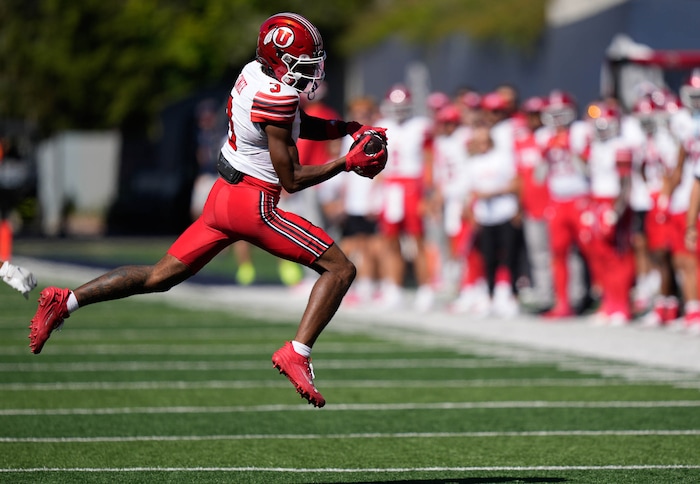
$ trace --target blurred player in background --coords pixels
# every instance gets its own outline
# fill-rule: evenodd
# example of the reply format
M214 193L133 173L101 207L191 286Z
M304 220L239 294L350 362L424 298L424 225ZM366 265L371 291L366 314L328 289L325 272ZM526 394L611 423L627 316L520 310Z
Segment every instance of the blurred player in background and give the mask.
M381 240L378 230L378 221L382 200L381 175L373 179L358 177L348 173L334 178L332 183L326 183L320 186L321 198L329 201L335 199L339 205L340 246L357 268L357 278L345 300L349 304L362 304L371 302L377 293L381 278L380 270ZM347 117L356 120L364 125L375 125L379 117L379 105L372 97L357 97L348 103ZM341 140L340 153L346 153L350 148L353 141L352 136L347 136Z
M293 340L285 343L272 357L273 366L288 378L302 397L315 406L322 407L326 401L314 386L310 355L313 344L336 312L355 276L355 267L325 231L297 215L277 208L282 188L292 193L321 183L343 172L352 170L372 178L384 168L386 148L371 156L363 151L369 138L361 135L369 128L357 122L331 121L309 116L300 109L300 96L313 92L324 77L325 51L320 33L306 18L293 13L281 13L268 18L260 28L255 59L243 68L230 93L227 108L229 121L228 140L223 144L217 167L221 176L212 189L200 217L176 240L162 259L152 266L124 266L109 272L73 290L48 287L42 291L38 309L30 325L30 350L39 353L52 332L79 307L138 294L166 291L195 274L222 250L237 240L246 240L277 256L311 267L321 274L313 289ZM322 165L300 165L295 141L300 138L322 140L340 138L353 133L359 141L347 155Z
M700 69L695 69L679 91L682 107L671 119L671 130L679 141L678 162L672 175L670 185L672 189L669 205L671 236L671 248L673 264L681 283L681 293L684 301L683 308L684 317L683 326L695 332L700 332L700 302L698 294L698 250L689 251L685 241L688 229L698 220L689 220L690 199L693 185L695 168L700 162Z
M519 184L511 152L504 156L503 148L499 148L491 137L492 130L485 126L475 129L468 143L469 159L467 163L467 203L468 219L474 220L475 228L476 244L483 258L485 278L487 283L488 297L475 306L473 313L479 316L493 315L499 317L511 317L516 315L519 310L514 291L513 276L517 252L517 228L519 212L518 194Z
M574 316L572 301L576 296L570 297L570 256L577 247L585 259L586 247L579 238L581 216L589 201L590 187L581 156L589 142L590 128L585 121L577 120L577 106L571 94L558 90L553 90L548 95L542 113L543 127L537 133L538 139L543 148L543 154L547 168L546 180L549 197L549 204L546 210L552 256L552 269L555 299L553 308L543 315L548 318L557 318ZM579 288L585 284L583 270L572 278ZM572 292L585 292L581 289Z
M382 258L382 283L380 305L387 309L396 309L403 305L403 287L407 260L411 259L418 288L414 302L416 310L425 311L434 305L435 296L430 279L424 241L425 229L423 220L426 152L430 138L432 123L429 117L415 114L411 94L405 85L395 85L389 91L381 106L383 117L377 123L386 129L393 142L389 146L389 157L382 179L384 197L380 221L380 231L384 240L384 254Z
M595 323L618 325L626 324L632 319L631 295L635 275L634 256L631 243L632 215L629 204L630 180L632 165L632 150L628 141L621 134L621 113L616 105L603 102L590 105L588 111L594 135L584 155L588 165L591 187L591 202L580 218L582 224L580 237L587 246L592 273L597 274L601 292L601 306L596 318Z
M523 231L528 262L531 285L520 292L520 300L532 311L538 313L550 309L553 304L552 286L551 254L547 222L545 214L549 201L549 193L545 178L547 170L541 149L537 142L536 133L542 126L541 115L546 101L541 97L535 96L523 101L519 115L516 119L514 145L515 161L520 182L520 202L523 215Z
M460 283L460 274L478 270L480 265L471 263L469 242L472 235L472 227L463 217L466 196L465 187L465 172L468 161L467 144L473 129L462 124L462 114L458 106L451 103L438 110L435 116L435 126L433 144L433 161L432 165L433 191L429 201L430 211L440 223L440 230L446 239L443 244L441 259L443 270L442 278L449 287L456 289L459 294L452 308L455 312L465 312L469 310L469 305L471 284L465 284L464 289ZM484 277L480 270L480 275L475 277Z
M638 221L633 226L633 239L637 260L637 279L635 294L638 309L647 304L651 306L649 312L642 316L642 325L653 327L664 325L677 317L679 305L675 292L674 273L671 263L670 246L670 234L668 210L668 189L669 177L677 161L678 143L669 131L667 120L668 116L662 99L658 99L659 95L666 97L659 91L651 95L646 95L637 100L631 114L638 122L638 141L634 143L635 149L632 172L630 201L632 210Z
M196 149L195 154L198 170L193 186L190 205L190 213L192 221L196 220L201 214L209 193L219 176L217 165L220 149L227 136L227 122L224 115L224 106L219 107L214 99L204 99L198 103L195 110L196 138ZM250 244L244 241L238 241L231 246L237 264L236 279L239 284L246 285L252 284L256 277L256 272L253 264Z

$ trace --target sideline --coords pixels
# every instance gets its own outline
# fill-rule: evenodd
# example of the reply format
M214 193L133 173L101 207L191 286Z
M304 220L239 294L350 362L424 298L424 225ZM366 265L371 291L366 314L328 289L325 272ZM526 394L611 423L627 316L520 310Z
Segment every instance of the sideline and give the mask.
M360 331L377 334L390 338L474 350L472 343L478 343L482 351L489 351L491 345L494 353L506 351L510 357L516 358L523 349L534 349L565 359L566 354L635 364L654 369L689 372L688 378L700 378L700 337L669 329L645 329L633 324L624 327L594 326L582 318L547 322L535 316L521 315L508 320L496 319L471 319L466 315L452 314L442 309L424 313L416 313L408 303L406 309L388 312L369 305L358 307L342 306L328 329L352 332ZM186 282L165 293L136 296L134 300L158 300L181 306L226 310L261 318L272 316L297 321L305 306L307 294L281 286L243 287L228 285L205 285ZM39 290L46 285L43 281L74 287L102 274L104 270L17 256L13 262L31 269L39 280Z

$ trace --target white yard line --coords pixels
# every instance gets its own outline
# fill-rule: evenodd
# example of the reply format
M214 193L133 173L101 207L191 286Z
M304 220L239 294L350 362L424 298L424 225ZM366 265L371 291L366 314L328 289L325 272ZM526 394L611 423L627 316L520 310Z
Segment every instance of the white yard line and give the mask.
M0 437L0 443L74 443L147 442L231 441L242 440L321 440L330 439L334 440L357 439L421 439L454 438L542 437L595 437L618 436L700 436L700 429L694 430L619 430L601 431L579 430L556 431L488 432L437 432L377 433L321 434L256 434L191 436L193 435L171 436L154 435L150 436L109 436L87 437Z
M631 381L620 379L567 379L546 378L546 379L438 380L323 380L323 388L463 388L544 387L595 387L656 385L667 384L652 380ZM259 380L211 380L209 381L145 381L111 382L98 381L86 382L36 383L8 383L0 384L0 391L35 391L134 390L176 390L219 389L288 388L289 383L285 381ZM676 385L690 385L696 382L678 381Z
M0 469L1 473L67 472L99 473L108 472L179 472L255 472L300 473L374 473L385 474L415 472L502 472L559 471L586 471L665 470L685 470L700 469L700 465L613 465L591 466L503 466L459 467L417 467L395 468L296 468L274 467L136 467L95 468L73 467L60 468L54 467L14 468Z
M200 371L223 370L259 370L272 368L272 364L267 362L241 360L239 361L159 361L155 362L141 361L87 362L64 363L44 362L16 363L0 363L0 372L77 372L141 371ZM506 368L518 366L514 361L449 358L443 359L373 359L351 360L324 360L321 366L324 370L375 369L454 368L460 369L481 368Z
M499 409L572 409L649 408L700 408L700 400L677 401L518 401L407 403L369 404L329 404L319 411L367 411L448 410ZM113 415L136 414L203 414L294 411L314 411L315 409L307 405L280 405L227 406L195 406L149 407L89 408L21 409L0 409L0 416L76 415Z
M91 356L100 355L212 355L263 355L275 351L279 345L261 344L238 344L234 343L226 344L137 344L109 344L51 345L49 354L56 355ZM411 345L410 349L399 344L383 343L362 343L363 353L405 353L409 351L413 353L420 353L434 351L428 347ZM323 343L322 348L323 353L347 353L351 351L357 351L358 345L354 343ZM29 355L28 345L20 347L1 347L0 355ZM194 329L190 333L198 331Z

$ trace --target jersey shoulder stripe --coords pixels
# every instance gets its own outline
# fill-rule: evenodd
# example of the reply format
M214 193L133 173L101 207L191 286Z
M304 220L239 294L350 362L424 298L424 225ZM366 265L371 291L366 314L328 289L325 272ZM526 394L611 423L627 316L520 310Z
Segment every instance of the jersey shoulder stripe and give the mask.
M251 109L251 121L258 123L268 122L285 123L290 123L294 121L298 108L299 100L298 96L287 96L283 95L277 96L258 91L254 97Z

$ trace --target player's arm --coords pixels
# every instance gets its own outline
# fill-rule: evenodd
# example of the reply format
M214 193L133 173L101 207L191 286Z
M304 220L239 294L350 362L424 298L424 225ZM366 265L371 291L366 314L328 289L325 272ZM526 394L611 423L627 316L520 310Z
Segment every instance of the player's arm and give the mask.
M677 163L670 175L667 181L667 195L670 197L671 194L676 188L680 183L682 178L685 161L687 153L682 143L678 151Z
M268 146L272 162L282 186L287 192L292 193L299 191L327 180L341 172L353 170L362 176L373 178L384 168L386 161L386 139L383 133L375 133L384 140L383 147L378 151L370 154L366 152L365 148L374 136L368 135L360 135L346 155L322 165L300 165L297 145L291 136L291 125L265 124L264 129L268 137ZM358 133L362 133L361 129Z
M355 121L346 122L338 119L334 120L328 120L312 116L300 109L300 117L301 121L299 138L318 141L322 141L341 138L349 134L352 135L362 128L361 124Z
M345 157L320 165L301 165L296 144L292 136L292 126L287 124L281 125L267 123L263 126L268 138L268 144L271 160L283 188L290 194L320 183L332 177L345 170Z
M693 183L687 215L684 239L686 247L688 250L694 253L697 247L698 238L697 223L698 217L700 213L700 178L695 177Z
M616 170L617 170L620 182L620 193L615 201L614 208L615 212L619 219L623 213L628 208L631 189L631 177L633 158L633 153L631 149L620 149L616 154Z
M664 170L661 189L656 203L657 207L662 214L666 215L669 207L671 196L676 188L680 183L682 177L683 169L685 162L686 152L681 143L678 151L677 162L674 168L670 170Z

